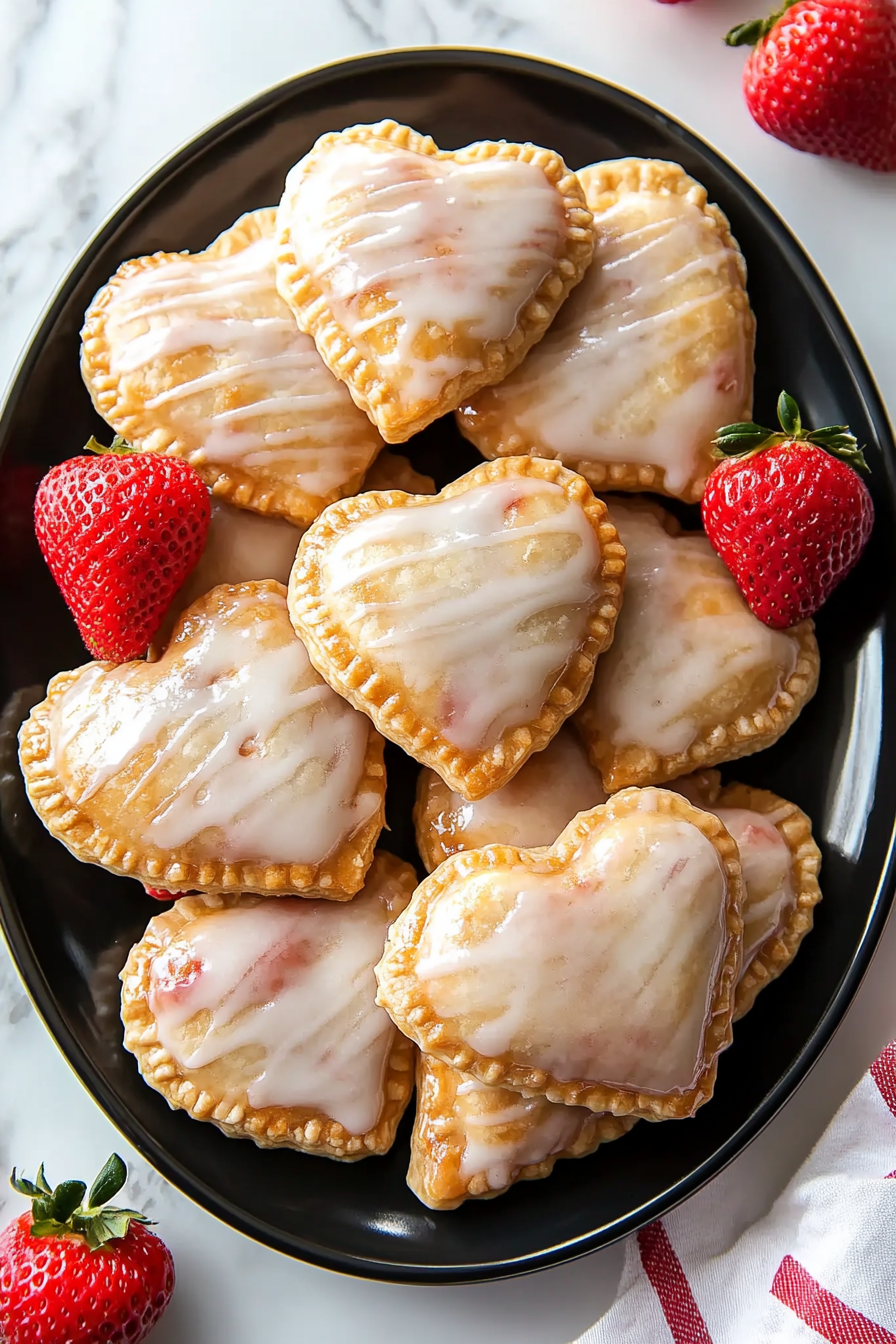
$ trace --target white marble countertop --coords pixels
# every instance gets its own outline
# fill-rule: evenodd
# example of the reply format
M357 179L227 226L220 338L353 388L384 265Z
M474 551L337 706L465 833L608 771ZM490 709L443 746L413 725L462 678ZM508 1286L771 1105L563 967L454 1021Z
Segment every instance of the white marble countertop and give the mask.
M321 63L377 48L437 43L499 46L566 61L627 86L666 108L718 147L774 204L815 259L858 335L892 413L896 410L896 273L891 256L896 227L896 181L789 151L757 130L739 94L743 54L725 49L719 37L735 22L751 16L743 0L702 0L670 8L642 0L265 0L0 0L0 387L8 376L33 324L67 264L116 201L159 159L210 122L266 86ZM156 1218L176 1257L179 1281L172 1308L152 1339L157 1344L250 1344L261 1336L307 1344L445 1344L460 1337L467 1344L564 1344L598 1316L612 1301L622 1261L618 1247L542 1275L502 1284L452 1288L414 1288L373 1284L321 1272L256 1245L218 1223L163 1182L128 1147L75 1079L34 1012L0 944L0 1176L14 1164L32 1171L45 1158L51 1177L91 1176L114 1147L132 1163L132 1197ZM896 923L891 923L867 979L835 1040L799 1094L736 1165L739 1221L744 1226L766 1210L854 1081L896 1030ZM0 1183L0 1223L19 1209L18 1200Z

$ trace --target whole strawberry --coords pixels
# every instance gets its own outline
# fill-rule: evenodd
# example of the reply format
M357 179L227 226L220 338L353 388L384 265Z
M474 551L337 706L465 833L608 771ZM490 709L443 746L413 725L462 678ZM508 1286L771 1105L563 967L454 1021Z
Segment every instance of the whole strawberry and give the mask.
M750 423L727 425L715 437L716 455L728 458L710 474L702 502L703 522L710 540L734 577L754 615L773 628L786 628L815 613L857 562L870 537L875 515L871 497L855 468L868 469L862 453L846 426L804 431L796 402L784 391L777 402L781 433Z
M793 148L852 162L879 171L896 171L896 5L893 0L787 0L769 18L750 21L730 30L725 40L731 46L747 44L754 47L744 71L743 86L749 110L761 128Z
M91 653L98 659L119 662L142 656L160 626L173 597L199 559L206 540L210 516L208 491L193 467L180 459L122 451L118 440L110 452L91 441L87 446L103 455L72 458L51 469L38 488L34 509L36 534L45 559Z
M122 1187L128 1174L123 1159L114 1154L102 1169L85 1200L85 1183L69 1180L51 1190L40 1167L35 1184L12 1174L13 1188L32 1199L32 1210L18 1217L0 1233L0 1339L6 1344L141 1344L166 1310L174 1288L174 1264L167 1246L146 1227L148 1220L133 1210L108 1207L108 1202Z

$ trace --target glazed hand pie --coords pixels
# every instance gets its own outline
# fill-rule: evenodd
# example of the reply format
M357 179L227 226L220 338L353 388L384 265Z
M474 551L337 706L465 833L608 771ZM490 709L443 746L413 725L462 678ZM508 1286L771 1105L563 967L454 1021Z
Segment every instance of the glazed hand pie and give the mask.
M42 822L78 858L168 890L317 894L345 900L361 888L384 818L383 742L365 717L352 709L317 676L289 622L283 585L268 581L216 588L184 613L166 650L158 662L94 663L56 676L20 734L20 757L29 797Z
M418 850L429 873L446 858L455 853L495 843L528 848L552 844L575 815L607 801L596 771L590 766L585 751L570 728L564 726L544 750L533 755L508 784L477 802L470 802L449 788L434 771L424 767L418 778L414 818Z
M411 867L382 852L375 858L362 893L349 904L291 899L273 901L242 894L187 896L151 921L142 940L132 949L122 975L122 1015L125 1046L136 1056L141 1074L175 1108L185 1109L193 1118L213 1122L228 1136L250 1138L263 1147L284 1146L348 1161L388 1151L413 1087L413 1049L375 1002L373 966L380 955L390 920L405 906L417 880Z
M425 1051L489 1084L617 1115L638 1114L660 1119L688 1117L712 1095L718 1055L730 1043L735 981L740 967L743 888L737 847L718 819L667 790L627 790L574 819L551 848L526 851L501 845L454 855L418 887L411 903L392 928L377 973L379 997L398 1027Z
M701 498L705 479L714 466L710 445L718 426L751 419L755 325L745 290L745 264L723 213L708 202L705 189L672 163L630 159L592 165L578 174L594 217L595 254L593 263L543 339L514 373L498 386L485 389L465 403L459 413L460 430L488 457L526 453L557 459L583 475L596 488L657 491L692 501Z
M179 456L190 462L218 497L259 512L282 515L301 525L309 521L328 503L356 490L381 445L381 438L353 404L343 385L330 375L309 337L298 331L292 314L276 290L274 269L273 209L246 214L201 253L160 253L126 262L92 301L82 335L82 372L98 412L138 450Z
M364 478L363 491L398 489L410 494L436 494L435 481L430 477L417 471L407 457L384 449L379 454Z
M686 794L697 806L710 810L721 820L738 846L745 885L743 954L742 967L735 998L735 1021L750 1010L758 993L790 965L813 922L815 905L821 900L818 876L822 858L812 836L811 821L798 807L770 792L734 782L721 790L717 771L709 771L703 776L676 781L675 788Z
M417 1108L412 1136L408 1185L423 1203L436 1210L455 1209L467 1198L494 1198L517 1181L546 1178L558 1159L587 1156L601 1144L619 1137L634 1125L636 1117L619 1117L595 1113L586 1108L552 1103L542 1096L527 1097L505 1088L491 1087L441 1061L420 1054L417 1066Z
M218 585L270 579L286 585L303 530L286 520L234 507L212 496L210 523L205 546L198 563L175 596L153 645L163 647L167 643L177 618L187 607Z
M278 214L278 285L303 330L310 333L329 368L347 383L351 394L389 443L401 443L484 385L501 381L543 335L567 294L581 278L594 252L590 217L579 182L555 152L529 145L482 141L456 151L440 151L431 139L391 120L324 135L288 175Z
M477 799L505 784L533 752L543 748L586 693L596 658L611 641L624 579L624 552L604 507L581 479L556 464L525 458L481 465L431 498L384 492L364 494L330 507L303 537L289 584L290 614L315 666L334 689L371 717L381 731L468 799Z
M782 735L814 693L818 677L818 652L811 620L784 631L771 630L752 615L728 570L703 533L682 533L676 521L657 506L613 500L611 510L627 552L626 599L611 649L599 662L591 689L576 722L608 792L632 785L661 783L692 771L767 748Z

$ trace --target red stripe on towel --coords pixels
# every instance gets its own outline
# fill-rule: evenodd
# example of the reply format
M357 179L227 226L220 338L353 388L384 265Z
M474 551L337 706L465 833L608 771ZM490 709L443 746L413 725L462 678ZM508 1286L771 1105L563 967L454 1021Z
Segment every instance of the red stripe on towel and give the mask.
M712 1340L681 1265L662 1222L657 1221L640 1230L637 1237L642 1265L647 1277L655 1291L675 1344L713 1344Z
M890 1111L896 1116L896 1042L891 1042L871 1066L870 1073Z
M772 1294L795 1314L799 1319L831 1344L896 1344L896 1336L846 1304L816 1281L798 1261L788 1254L782 1261L776 1273L771 1290Z

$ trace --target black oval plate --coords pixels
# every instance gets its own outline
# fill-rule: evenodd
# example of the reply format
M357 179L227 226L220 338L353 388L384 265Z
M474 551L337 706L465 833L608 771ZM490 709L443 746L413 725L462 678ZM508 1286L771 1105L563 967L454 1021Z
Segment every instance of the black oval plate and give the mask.
M4 882L0 910L14 958L51 1032L98 1102L143 1155L186 1193L236 1228L287 1253L326 1267L387 1280L445 1283L514 1275L580 1256L637 1229L688 1196L742 1150L798 1086L830 1038L855 992L881 933L893 892L890 854L896 798L896 736L883 696L893 677L896 588L891 582L896 515L893 439L881 401L854 339L821 279L782 222L741 176L695 136L629 93L566 69L504 53L436 49L376 55L318 70L271 90L203 134L141 185L93 239L61 287L24 359L0 425L0 564L5 568L0 609L4 714L0 766ZM751 297L758 319L757 417L768 422L782 385L798 397L807 423L850 423L869 451L878 521L871 547L857 572L828 604L818 624L824 671L818 696L778 747L731 767L731 776L775 789L810 812L824 853L824 899L814 930L792 968L760 997L721 1063L715 1098L692 1121L638 1126L630 1136L584 1161L560 1163L549 1181L523 1184L496 1200L437 1215L421 1206L405 1186L410 1116L389 1156L347 1165L233 1141L175 1111L139 1080L133 1060L121 1047L116 972L156 906L134 884L77 862L42 830L25 802L14 761L14 733L24 712L53 672L85 662L83 646L38 554L29 522L33 483L49 464L78 452L90 433L103 434L78 373L78 330L89 299L123 259L157 250L200 249L244 210L278 201L285 171L326 130L394 115L450 148L484 137L534 141L559 150L572 167L628 154L677 160L704 184L729 217L749 263ZM476 457L448 419L415 440L411 454L443 484ZM390 847L414 858L409 812L415 766L394 749L390 753Z

